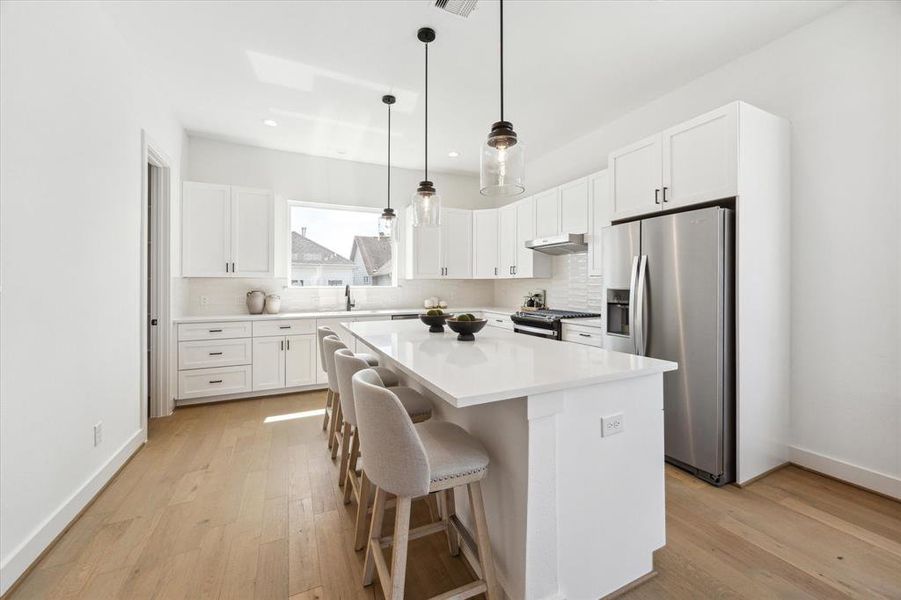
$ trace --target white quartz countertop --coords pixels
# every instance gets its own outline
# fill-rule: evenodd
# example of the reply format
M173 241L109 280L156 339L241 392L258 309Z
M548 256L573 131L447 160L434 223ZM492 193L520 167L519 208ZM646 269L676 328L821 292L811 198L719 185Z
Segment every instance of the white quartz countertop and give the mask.
M296 319L337 318L348 317L352 319L358 317L367 317L425 313L429 309L421 308L390 308L386 309L355 309L349 312L341 310L335 311L290 312L274 314L259 314L201 315L177 317L173 319L173 323L221 322ZM472 312L496 312L508 314L514 313L516 309L492 307L449 307L444 311L449 313Z
M460 342L448 327L444 334L429 333L428 328L418 321L376 321L351 323L346 327L353 335L379 355L390 360L389 367L396 368L454 406L463 407L554 391L661 373L677 369L676 363L515 333L502 328L486 327L477 334L475 342Z

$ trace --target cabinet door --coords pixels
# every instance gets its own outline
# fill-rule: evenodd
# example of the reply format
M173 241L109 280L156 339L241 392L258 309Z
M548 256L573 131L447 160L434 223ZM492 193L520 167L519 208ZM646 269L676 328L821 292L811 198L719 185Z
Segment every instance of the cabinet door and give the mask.
M696 118L665 131L661 134L663 165L663 186L661 199L664 209L733 197L737 195L738 121L738 104L734 103Z
M552 236L560 232L560 221L558 189L554 188L531 197L535 207L534 227L532 239Z
M603 228L609 226L612 212L608 174L607 169L589 177L588 182L590 205L590 236L588 240L589 250L589 276L599 277L603 275L603 245L602 232Z
M291 387L312 384L316 382L316 368L317 364L316 355L318 351L316 347L316 334L285 336L285 387Z
M473 268L472 277L480 279L492 279L499 276L500 270L498 261L499 253L499 232L498 209L473 210Z
M660 136L656 135L609 154L608 162L615 219L651 213L660 209L661 205L660 193L662 186L661 145Z
M589 233L589 178L586 177L563 185L559 187L560 224L560 233L566 233L584 234Z
M441 236L442 227L413 227L412 209L408 209L407 213L408 235L406 252L408 253L408 278L417 279L435 279L442 277L443 259Z
M185 182L183 187L182 210L182 276L187 277L221 277L230 275L231 252L230 241L230 186L189 182Z
M252 377L253 391L285 388L285 362L284 353L285 337L280 337L253 338L253 373Z
M245 188L231 187L231 243L233 272L239 276L254 277L274 277L274 198L270 191Z
M517 207L518 203L512 203L498 209L498 278L512 278L517 259L516 241L517 237L517 220L518 214Z
M446 278L467 279L472 277L472 211L464 209L453 209L448 208L443 209L441 233L443 260L443 275Z

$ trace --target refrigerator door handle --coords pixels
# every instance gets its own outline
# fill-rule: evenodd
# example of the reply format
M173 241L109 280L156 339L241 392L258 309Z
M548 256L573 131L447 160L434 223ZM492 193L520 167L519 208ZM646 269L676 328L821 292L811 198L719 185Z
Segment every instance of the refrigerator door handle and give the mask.
M630 299L628 313L630 331L630 335L633 345L633 353L639 354L639 346L638 341L640 333L639 328L640 324L636 316L636 309L638 304L637 289L638 268L640 256L633 256L631 271L630 290Z
M637 267L635 289L635 300L629 304L635 306L635 330L634 341L637 355L645 356L647 351L647 329L646 314L647 316L646 303L647 263L647 255L642 255L636 258L638 264Z

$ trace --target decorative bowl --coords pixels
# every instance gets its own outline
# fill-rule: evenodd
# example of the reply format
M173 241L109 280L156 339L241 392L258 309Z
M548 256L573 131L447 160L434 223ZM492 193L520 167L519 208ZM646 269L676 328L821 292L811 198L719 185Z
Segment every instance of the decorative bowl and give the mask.
M458 333L457 340L462 341L474 341L474 334L484 328L487 323L487 319L480 319L463 321L459 321L455 319L447 319L446 323L452 331Z
M422 322L430 327L428 332L435 333L444 333L444 326L446 319L452 315L447 314L437 315L420 314L419 317Z

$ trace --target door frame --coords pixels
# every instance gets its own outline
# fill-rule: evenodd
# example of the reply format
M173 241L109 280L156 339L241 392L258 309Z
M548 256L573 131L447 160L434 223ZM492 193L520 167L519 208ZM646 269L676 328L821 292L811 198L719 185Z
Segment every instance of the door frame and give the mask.
M150 231L153 224L148 221L148 209L150 205L148 164L157 167L153 217L156 221L156 239L152 240L156 269L152 274L156 287L158 314L157 347L153 358L156 368L154 375L155 385L150 388L154 397L150 399L149 411L152 417L166 416L172 412L172 397L169 378L170 370L171 316L169 296L171 269L170 259L171 227L171 162L158 144L142 128L141 135L141 190L140 261L139 269L140 301L139 317L140 331L140 391L139 404L141 428L146 442L148 411L147 346L149 341L147 336L148 290L148 244Z

